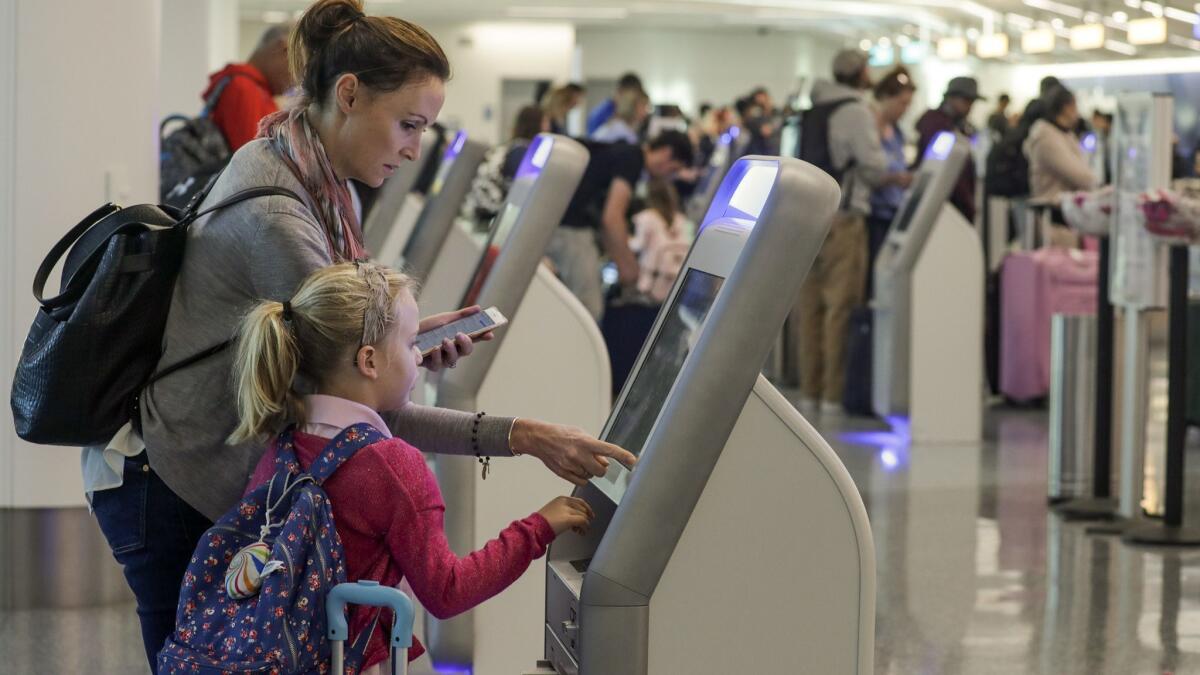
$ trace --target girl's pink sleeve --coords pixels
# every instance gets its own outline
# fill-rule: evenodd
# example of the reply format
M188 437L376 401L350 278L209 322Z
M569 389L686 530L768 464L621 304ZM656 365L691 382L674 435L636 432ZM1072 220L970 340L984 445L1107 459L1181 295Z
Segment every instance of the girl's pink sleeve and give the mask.
M556 535L544 517L536 513L512 523L482 548L460 558L450 549L443 527L444 505L436 480L419 451L400 440L386 444L387 467L395 484L396 498L380 503L378 527L386 531L386 546L423 606L438 619L446 619L470 609L501 592L519 578L533 561L543 556Z

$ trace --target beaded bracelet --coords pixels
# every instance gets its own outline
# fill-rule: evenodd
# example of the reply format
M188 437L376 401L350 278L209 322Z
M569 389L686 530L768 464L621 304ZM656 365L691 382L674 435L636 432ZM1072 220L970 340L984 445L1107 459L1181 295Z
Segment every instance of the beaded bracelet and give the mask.
M471 440L474 453L477 460L482 467L482 479L486 481L490 468L490 457L486 457L482 456L479 444L479 431L480 425L485 413L481 411L476 413L472 429L472 436Z

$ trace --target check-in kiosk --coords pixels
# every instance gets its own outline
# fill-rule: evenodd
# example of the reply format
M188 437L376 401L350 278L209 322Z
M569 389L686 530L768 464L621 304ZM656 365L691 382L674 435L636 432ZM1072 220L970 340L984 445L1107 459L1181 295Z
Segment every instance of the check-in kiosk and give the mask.
M791 158L746 157L728 174L602 435L640 456L634 472L614 462L609 474L576 491L597 513L587 535L565 534L553 544L548 555L543 633L545 658L534 672L593 675L776 673L869 674L873 664L875 558L867 512L849 473L824 439L759 372L799 288L825 238L840 195L834 180L814 167Z
M886 419L908 417L913 438L931 443L979 440L982 432L982 368L984 273L981 242L973 226L947 201L971 153L967 137L944 131L932 141L896 216L874 264L873 399L875 412Z
M699 222L706 213L725 176L734 162L741 154L748 143L749 134L745 133L738 127L734 126L719 137L708 163L700 179L700 183L686 205L687 217L694 222Z
M433 161L432 156L435 152L437 139L435 134L424 134L421 139L419 155L416 160L399 164L392 176L386 179L374 204L363 225L364 242L368 250L375 254L376 260L384 260L377 254L394 229L403 232L410 231L423 204L423 198L412 191L428 162Z
M523 416L576 426L597 435L610 409L611 389L608 356L597 324L574 295L541 263L544 251L557 228L589 161L585 147L564 136L543 134L533 139L485 242L464 239L457 270L447 265L445 253L439 257L421 303L430 295L452 298L445 307L461 307L471 300L485 307L496 306L511 322L492 341L479 344L472 356L441 375L436 387L437 406L498 415ZM554 497L570 493L571 486L531 458L495 461L485 481L475 457L434 456L434 468L446 502L445 529L452 548L461 555L483 545L513 520L534 512ZM509 589L471 612L444 622L427 617L426 637L432 660L441 668L472 668L477 675L517 673L541 647L541 632L532 623L522 628L512 617L520 615L535 620L542 612L543 585L539 569L532 569Z
M433 261L453 224L485 154L486 146L480 142L469 139L465 131L460 130L446 147L436 174L412 227L394 227L376 254L378 260L404 271L420 280L426 279Z

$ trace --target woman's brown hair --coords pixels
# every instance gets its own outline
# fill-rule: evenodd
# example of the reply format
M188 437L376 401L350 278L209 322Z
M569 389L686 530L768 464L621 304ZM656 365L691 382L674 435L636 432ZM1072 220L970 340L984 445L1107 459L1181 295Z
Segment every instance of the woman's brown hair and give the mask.
M395 17L364 15L362 0L318 0L305 11L291 34L289 45L289 57L294 78L301 86L306 98L320 105L326 101L337 78L346 73L353 73L368 88L377 91L392 91L425 78L450 79L450 68L448 59L437 41L422 27Z
M673 230L676 216L680 211L680 201L677 190L671 180L663 178L654 178L647 183L646 206L655 211L663 218L668 231Z
M531 140L541 132L543 123L546 115L541 107L534 105L527 105L520 109L517 115L512 132L512 139Z
M905 92L915 92L917 89L908 70L902 66L898 66L887 74L874 86L874 97L877 101L895 97Z

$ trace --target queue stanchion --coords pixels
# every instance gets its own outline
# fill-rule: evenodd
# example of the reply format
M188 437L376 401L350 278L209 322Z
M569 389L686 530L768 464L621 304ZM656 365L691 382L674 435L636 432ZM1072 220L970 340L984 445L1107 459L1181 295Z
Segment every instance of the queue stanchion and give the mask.
M1196 242L1194 221L1190 221L1180 214L1180 201L1162 191L1148 201L1145 209L1147 229L1170 244L1169 299L1168 385L1166 389L1166 458L1163 520L1158 522L1149 521L1130 527L1123 537L1128 543L1164 546L1200 546L1200 528L1183 526L1184 454L1187 450L1188 338L1188 245Z
M1055 510L1069 520L1114 521L1118 514L1118 501L1112 496L1112 421L1113 409L1115 312L1110 296L1110 259L1111 243L1108 236L1112 202L1103 196L1112 192L1102 192L1095 195L1080 194L1066 197L1063 204L1063 216L1075 230L1083 234L1096 236L1099 240L1099 259L1097 305L1097 331L1095 371L1094 423L1092 457L1091 494L1065 500L1052 506ZM1100 199L1100 205L1087 203L1089 199Z

